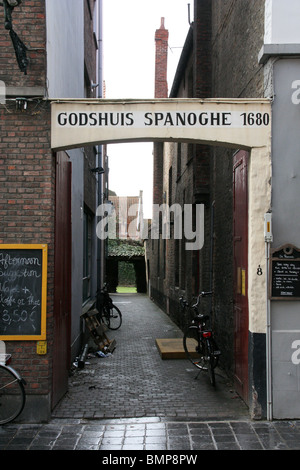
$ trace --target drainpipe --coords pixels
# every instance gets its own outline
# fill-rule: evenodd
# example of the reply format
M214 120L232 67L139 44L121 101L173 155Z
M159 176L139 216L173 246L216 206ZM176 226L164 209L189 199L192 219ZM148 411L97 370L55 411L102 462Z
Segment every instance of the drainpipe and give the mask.
M211 210L210 231L210 273L209 290L213 292L213 268L214 248L214 229L215 209L215 201L213 201L211 205ZM212 312L213 299L211 295L209 298L210 304L210 312Z
M209 288L211 292L213 289L213 266L214 246L214 225L215 205L215 201L213 201L211 205L211 218L210 225L211 223L210 230L210 284Z
M103 69L102 68L103 50L102 52L103 36L102 38L103 30L102 26L103 4L103 0L98 0L98 62L97 67L98 65L98 81L97 79L98 85L97 90L98 98L102 98ZM99 290L102 286L104 281L104 251L103 247L104 241L100 239L97 240L98 245L97 254L97 287ZM103 203L103 175L98 173L98 199L97 204L99 205ZM98 145L97 150L98 162L98 166L104 168L103 163L103 147L100 145Z
M271 318L270 305L269 290L270 268L270 245L273 240L272 231L272 216L271 212L265 213L264 222L265 252L266 266L266 321L267 325L266 338L266 362L267 384L267 419L272 422L273 416L272 389L272 363L271 361L272 355L271 328Z

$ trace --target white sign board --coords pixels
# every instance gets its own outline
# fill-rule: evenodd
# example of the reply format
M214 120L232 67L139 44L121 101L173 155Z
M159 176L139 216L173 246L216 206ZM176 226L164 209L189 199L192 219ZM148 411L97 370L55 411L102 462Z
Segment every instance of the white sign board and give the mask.
M209 99L205 100L189 99L167 99L163 100L118 100L114 101L102 100L74 100L52 101L52 111L51 144L53 151L99 143L109 143L141 141L169 141L173 140L190 141L243 148L263 147L269 145L271 130L271 106L269 100L229 100L221 99L217 100Z

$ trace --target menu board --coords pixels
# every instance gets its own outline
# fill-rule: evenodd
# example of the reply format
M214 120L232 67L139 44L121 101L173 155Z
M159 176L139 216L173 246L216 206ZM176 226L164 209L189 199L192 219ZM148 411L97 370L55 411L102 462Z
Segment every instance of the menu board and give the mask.
M46 339L46 313L47 291L47 245L0 245L0 340L41 340Z
M300 251L295 247L291 245L286 245L272 252L271 263L271 298L273 299L300 300Z

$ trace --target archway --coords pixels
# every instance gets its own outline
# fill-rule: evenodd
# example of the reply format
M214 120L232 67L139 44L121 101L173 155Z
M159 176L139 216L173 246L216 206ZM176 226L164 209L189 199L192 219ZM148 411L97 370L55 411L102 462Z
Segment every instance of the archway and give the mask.
M271 102L267 99L204 99L122 100L71 100L56 100L51 103L52 112L51 123L51 146L54 151L80 147L87 145L124 142L177 141L200 143L248 150L251 154L248 168L249 208L249 226L248 230L249 262L248 284L249 290L249 329L258 332L265 332L265 318L261 316L263 298L267 302L266 293L265 276L256 276L257 267L265 264L264 227L264 214L270 209L271 199Z
M271 102L266 99L237 100L221 99L165 99L163 100L65 100L52 102L52 112L51 145L54 151L91 145L101 144L135 142L181 142L219 146L247 151L250 155L247 168L248 200L248 225L247 229L248 269L247 279L248 293L247 301L248 307L248 323L249 331L257 333L266 333L266 314L268 298L266 293L267 269L262 276L257 276L257 268L265 264L264 218L271 206Z

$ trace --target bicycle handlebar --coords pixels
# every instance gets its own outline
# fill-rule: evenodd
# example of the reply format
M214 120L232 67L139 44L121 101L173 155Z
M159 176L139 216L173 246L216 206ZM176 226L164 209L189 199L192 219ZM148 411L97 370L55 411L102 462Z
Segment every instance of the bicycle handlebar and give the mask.
M213 291L204 291L200 292L197 298L196 304L192 305L192 309L193 308L199 307L198 306L200 302L200 297L204 297L209 296L213 294ZM189 305L189 303L182 297L180 297L179 300L181 306L184 307L188 307Z

